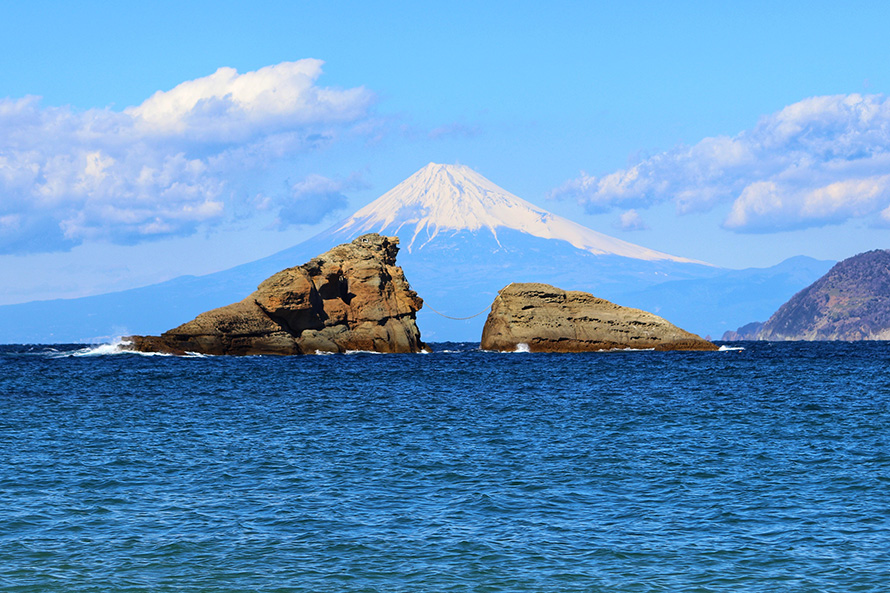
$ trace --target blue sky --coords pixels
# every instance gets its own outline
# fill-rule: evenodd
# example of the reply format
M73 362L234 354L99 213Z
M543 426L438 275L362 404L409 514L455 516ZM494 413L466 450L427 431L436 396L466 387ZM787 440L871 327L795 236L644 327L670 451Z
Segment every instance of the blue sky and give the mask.
M0 275L0 304L92 294L231 267L295 244L374 199L430 161L467 164L512 193L599 230L651 248L728 267L769 266L796 254L834 260L886 245L890 216L890 45L887 6L877 2L616 3L566 2L411 3L407 2L247 3L221 2L34 2L6 4L0 30Z

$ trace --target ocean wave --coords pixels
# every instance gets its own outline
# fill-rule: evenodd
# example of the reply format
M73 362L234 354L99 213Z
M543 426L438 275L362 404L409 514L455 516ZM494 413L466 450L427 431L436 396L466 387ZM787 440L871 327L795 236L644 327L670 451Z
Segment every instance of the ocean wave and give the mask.
M73 352L64 352L56 353L56 356L90 357L99 356L128 355L144 356L148 357L157 356L168 357L176 355L170 353L152 352L143 352L132 350L126 347L133 343L119 338L109 343L105 343L82 348ZM188 352L185 357L205 357L208 355L194 352Z
M743 347L734 347L723 345L721 345L718 350L719 352L732 351L741 351L746 349Z
M132 342L125 341L121 339L117 339L109 343L105 343L86 347L70 353L64 353L67 355L78 357L101 356L135 353L132 351L125 349L125 346L130 345Z
M616 348L610 349L602 350L598 351L607 353L612 352L652 352L656 350L655 348L637 348L628 347L624 348Z
M473 351L495 354L529 353L531 353L530 349L528 344L524 343L519 343L514 350L502 350L478 348ZM446 352L457 353L462 353L466 351L458 350L446 351Z
M606 353L629 352L652 352L656 350L655 348L637 348L627 347L625 348L616 348L585 351L569 352L553 352L563 354L597 354ZM490 350L480 349L477 351L501 354L518 353L531 353L529 345L525 343L519 343L514 350ZM463 351L443 351L441 352L461 352Z

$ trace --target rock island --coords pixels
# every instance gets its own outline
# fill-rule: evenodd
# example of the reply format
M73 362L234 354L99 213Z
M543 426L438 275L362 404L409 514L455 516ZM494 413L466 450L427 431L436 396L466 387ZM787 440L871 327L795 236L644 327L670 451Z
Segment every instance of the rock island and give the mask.
M416 312L422 307L423 301L410 287L401 268L395 264L399 239L372 233L360 236L351 243L340 245L300 266L285 269L262 282L257 290L239 302L200 314L194 320L156 336L132 336L123 339L131 350L180 354L190 352L217 355L297 354L357 350L396 353L420 352L424 347L416 322Z
M657 315L640 310L621 306L581 291L566 291L543 283L513 283L501 290L495 299L483 330L481 347L486 350L513 351L525 344L531 352L580 352L619 349L690 350L718 350L717 346L710 342L677 327Z

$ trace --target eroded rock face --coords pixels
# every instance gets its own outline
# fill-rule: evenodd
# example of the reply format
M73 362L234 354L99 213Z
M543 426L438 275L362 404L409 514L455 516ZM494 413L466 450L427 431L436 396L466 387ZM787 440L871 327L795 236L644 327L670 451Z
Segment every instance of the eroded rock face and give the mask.
M193 320L158 336L132 336L125 339L133 350L178 353L195 352L215 355L292 354L362 350L382 352L418 352L424 348L415 319L423 301L410 288L401 268L395 265L399 238L381 236L374 233L361 236L351 243L338 246L300 266L284 270L263 281L256 291L240 302L202 313Z
M637 309L623 307L581 291L565 291L547 284L533 283L513 283L501 290L495 299L483 330L481 347L486 350L513 351L523 343L531 352L579 352L631 348L663 350L716 350L717 346L693 334L676 327L659 316Z

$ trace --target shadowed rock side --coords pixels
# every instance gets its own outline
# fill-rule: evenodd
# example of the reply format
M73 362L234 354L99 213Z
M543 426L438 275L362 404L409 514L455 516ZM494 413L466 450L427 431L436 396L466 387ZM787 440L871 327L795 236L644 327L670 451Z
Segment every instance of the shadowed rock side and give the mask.
M848 341L871 340L890 340L890 250L874 250L853 256L838 263L821 278L795 295L777 310L749 339L777 341L788 340L835 340Z
M632 348L636 349L675 350L717 350L717 346L693 334L676 327L659 316L637 309L623 307L581 291L566 291L542 283L513 283L501 290L495 299L483 330L481 346L484 350L515 351L520 344L526 344L531 352L578 352Z
M740 327L736 330L727 330L722 337L722 341L735 341L756 340L756 335L762 328L764 326L764 322L752 322Z
M422 301L410 287L401 268L395 265L399 238L365 234L348 244L340 245L300 266L284 270L263 281L255 292L239 302L203 313L193 320L158 336L132 336L125 339L135 351L179 353L191 352L219 355L292 354L362 350L382 352L418 352L424 347L415 320L416 313L422 306Z

